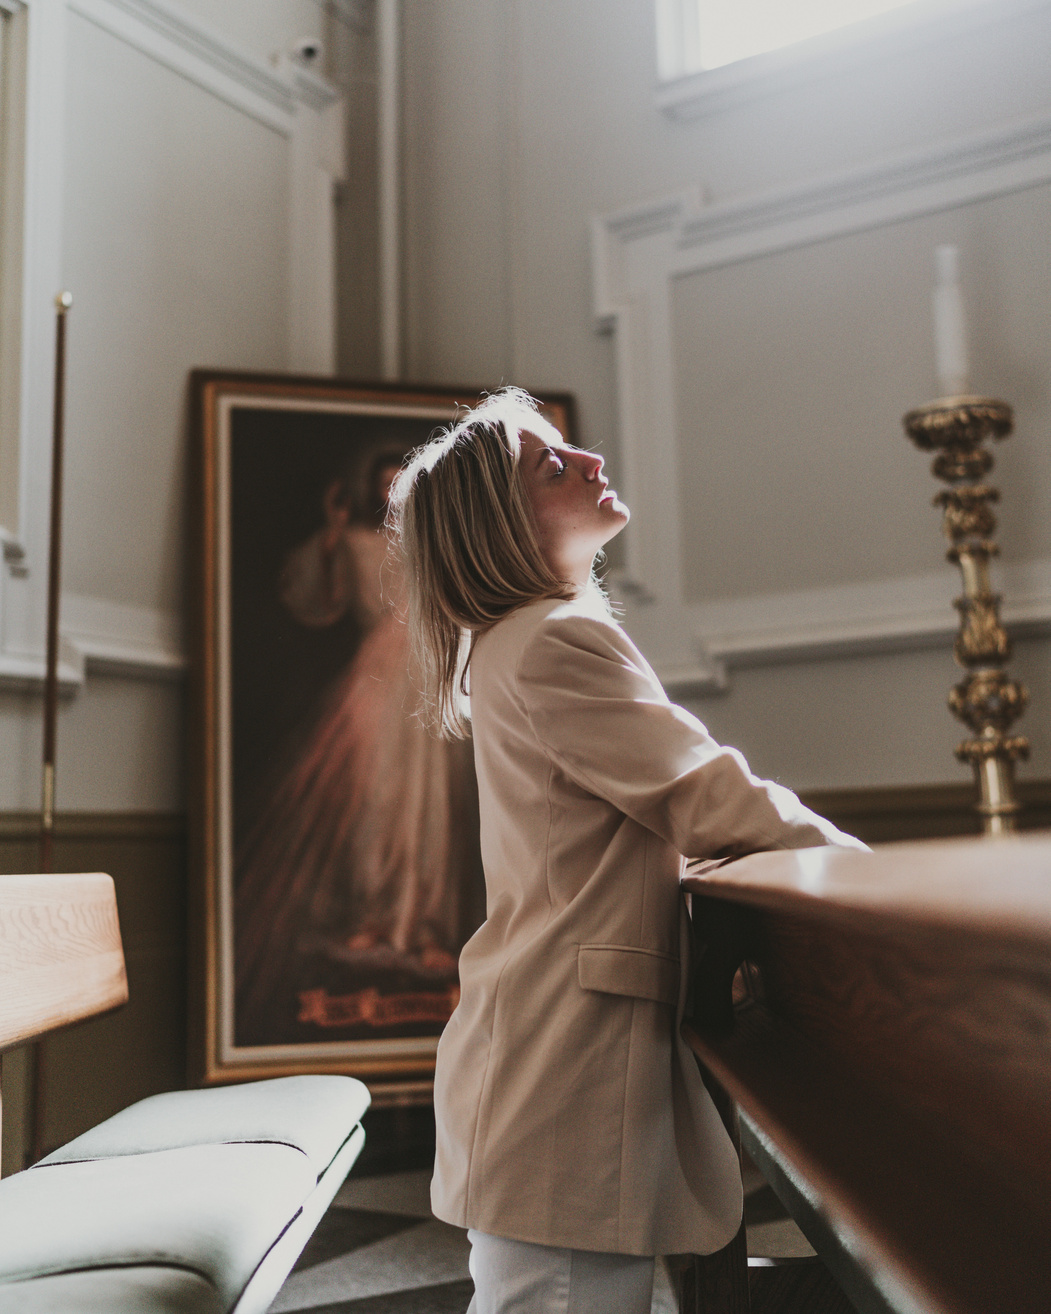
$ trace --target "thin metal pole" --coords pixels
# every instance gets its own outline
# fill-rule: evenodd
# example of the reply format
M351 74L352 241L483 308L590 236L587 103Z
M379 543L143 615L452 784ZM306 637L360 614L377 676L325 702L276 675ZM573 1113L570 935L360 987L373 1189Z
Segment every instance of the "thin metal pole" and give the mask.
M401 281L401 207L400 184L401 156L400 144L401 18L399 0L378 0L377 11L378 107L378 193L380 340L381 374L384 380L399 380L402 368Z
M52 871L54 818L58 691L59 615L61 576L61 545L63 480L66 317L74 299L68 291L56 296L56 334L47 615L46 664L44 693L42 797L39 866L42 874ZM30 1163L36 1163L45 1153L46 1084L45 1057L42 1040L31 1047Z
M66 316L72 304L72 295L67 291L56 296L56 335L48 589L47 612L47 642L44 702L42 808L41 845L41 872L51 871L54 814L58 687L59 615L61 578L61 544L64 443L64 413Z

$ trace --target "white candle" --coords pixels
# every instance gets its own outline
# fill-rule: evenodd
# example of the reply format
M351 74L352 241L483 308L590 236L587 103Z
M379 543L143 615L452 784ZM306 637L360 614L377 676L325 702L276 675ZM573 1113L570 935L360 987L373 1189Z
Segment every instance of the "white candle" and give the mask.
M936 280L932 299L937 378L941 397L969 393L967 347L963 304L959 281L959 251L955 245L943 245L935 249Z

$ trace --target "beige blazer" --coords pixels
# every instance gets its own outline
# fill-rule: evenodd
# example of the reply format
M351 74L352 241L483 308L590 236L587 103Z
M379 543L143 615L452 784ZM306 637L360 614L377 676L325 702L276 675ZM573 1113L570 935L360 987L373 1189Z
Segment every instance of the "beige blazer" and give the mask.
M698 720L670 702L648 664L596 595L570 602L544 600L513 612L477 642L471 666L471 704L488 917L463 950L460 962L461 999L439 1043L435 1084L437 1152L431 1202L439 1219L499 1236L557 1246L641 1255L714 1251L736 1234L743 1206L738 1162L679 1030L687 967L680 878L686 857L854 841L802 806L790 790L753 778L739 752L716 745Z

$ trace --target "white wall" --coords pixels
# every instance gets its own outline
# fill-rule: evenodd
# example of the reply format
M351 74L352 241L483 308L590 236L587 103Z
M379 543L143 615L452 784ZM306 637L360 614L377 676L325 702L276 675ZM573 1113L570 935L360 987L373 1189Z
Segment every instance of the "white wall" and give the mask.
M945 694L959 674L949 652L954 577L939 573L942 549L927 459L910 447L899 427L903 411L936 395L929 314L933 245L958 241L973 332L974 384L1016 405L1019 431L998 450L994 479L1004 491L1000 537L1009 573L1049 558L1051 327L1051 188L1045 185L897 220L671 280L669 369L676 422L672 458L660 455L666 431L652 434L652 451L676 476L645 498L629 534L659 536L662 507L682 524L672 547L682 568L681 604L629 608L628 623L675 666L716 602L792 609L784 594L841 589L839 627L878 596L881 618L864 640L839 645L849 655L787 663L787 650L731 673L729 691L693 697L716 733L748 750L757 769L804 788L966 779L950 748L963 734L944 707ZM715 204L771 194L1051 113L1051 6L989 6L997 22L943 33L935 45L904 37L881 58L691 121L676 121L656 110L652 3L640 0L600 7L583 0L417 0L406 7L408 356L414 378L571 389L580 399L584 442L601 445L615 476L627 477L617 375L632 347L596 329L589 231L590 220L700 185ZM1049 772L1047 642L1034 637L1022 644L1013 667L1033 685L1034 709L1020 726L1033 739L1032 775ZM914 606L922 593L929 613L910 636L886 617ZM645 484L648 436L636 433L633 454Z
M185 398L187 369L196 363L235 368L282 369L288 356L287 222L288 142L277 133L73 12L68 20L63 284L74 290L75 308L70 317L68 390L69 498L65 519L66 551L65 585L70 592L170 611L182 606L182 524L185 511Z
M1040 257L1051 228L1051 187L1046 186L678 279L673 292L678 393L683 413L701 421L683 465L684 548L688 596L696 600L738 594L765 594L807 583L818 587L909 575L937 561L939 514L929 504L937 482L927 477L930 462L907 441L899 420L907 406L932 398L935 390L930 303L931 253L938 243L957 242L966 258L975 389L1010 399L1017 411L1018 433L997 449L993 480L1003 491L999 528L1006 561L1023 561L1051 556L1051 518L1039 511L1051 505L1051 462L1042 461L1043 436L1051 430L1051 398L1047 388L1051 335L1051 262Z
M516 263L525 254L515 240L514 189L524 181L516 127L514 79L519 69L508 46L507 4L460 3L403 4L405 205L406 367L411 379L489 384L513 381L518 363L516 353L524 322L512 300ZM530 249L544 248L545 233L530 232ZM553 248L545 253L558 260L561 253ZM558 129L553 116L547 125L553 133Z
M413 379L571 389L580 401L584 441L602 444L615 476L621 463L616 339L595 327L589 234L590 219L702 182L715 203L756 195L1050 112L1051 5L952 38L687 123L657 111L650 0L599 6L580 0L413 0L405 4L405 356ZM163 652L153 680L93 669L60 716L59 807L111 810L181 807L182 680L167 659L178 651L185 486L185 372L194 364L283 369L287 364L285 263L278 253L285 172L281 136L85 17L86 1L67 20L59 277L77 296L70 327L65 581L69 597L98 607L66 610L83 627L116 615L134 638ZM802 590L936 576L941 549L925 461L900 435L900 412L935 392L926 303L931 245L946 238L961 243L978 385L1016 404L1019 432L996 453L1006 563L1048 558L1049 422L1047 186L692 275L678 281L671 298L679 481L684 610ZM956 674L944 636L926 648L731 670L729 691L694 698L715 731L747 748L758 768L802 787L962 779L948 751L960 734L943 703ZM347 92L352 172L341 203L340 372L365 378L377 372L374 186L375 65L369 4L307 0L186 0L181 11L251 58L265 62L306 34L326 39L326 74ZM22 686L0 692L0 808L33 808L38 800L39 698ZM1033 686L1031 774L1048 775L1046 642L1028 638L1014 664ZM930 586L951 624L949 572ZM43 560L30 554L28 570L39 581Z
M309 141L322 83L300 93L283 57L300 37L322 37L327 48L323 68L337 84L368 40L368 5L346 0L334 7L311 0L197 0L117 5L107 0L28 0L48 101L62 110L48 127L47 151L30 159L30 170L49 172L50 197L61 206L50 274L41 279L45 316L59 285L75 294L68 325L63 633L79 647L82 683L64 697L60 711L57 804L61 810L177 810L184 805L182 627L187 490L188 372L193 366L284 371L297 360L291 279L293 249L314 258L289 207L299 141ZM47 377L37 420L23 446L24 559L0 587L5 687L0 695L0 808L34 808L39 802L40 698L19 672L33 673L42 651L50 381ZM48 322L38 357L51 348Z

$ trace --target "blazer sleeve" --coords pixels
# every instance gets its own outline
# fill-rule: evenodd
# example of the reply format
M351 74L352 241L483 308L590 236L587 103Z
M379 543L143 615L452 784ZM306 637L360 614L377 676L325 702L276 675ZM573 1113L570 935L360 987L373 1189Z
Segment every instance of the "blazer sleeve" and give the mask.
M730 857L763 850L835 844L863 849L867 847L804 806L789 789L753 776L740 752L719 745L696 717L671 702L623 630L615 623L575 615L546 619L520 653L516 684L534 732L546 754L580 787L602 798L666 840L688 858Z

